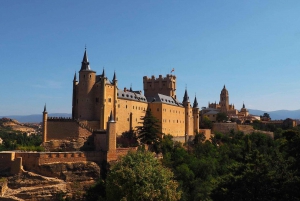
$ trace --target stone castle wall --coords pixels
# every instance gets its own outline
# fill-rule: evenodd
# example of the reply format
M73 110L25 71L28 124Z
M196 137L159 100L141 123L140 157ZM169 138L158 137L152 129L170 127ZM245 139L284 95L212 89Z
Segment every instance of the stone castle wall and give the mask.
M228 133L232 130L236 131L234 132L238 131L238 128L236 123L235 122L233 123L214 123L213 125L212 132L215 133L215 132Z
M117 106L116 111L117 109L117 114L115 118L115 120L117 123L117 132L116 130L117 135L121 135L123 132L128 131L132 128L132 129L136 129L137 126L141 126L143 124L139 123L141 122L140 118L144 116L145 116L145 112L147 108L148 104L144 102L141 102L132 100L122 99L118 99Z
M0 172L6 170L10 168L12 164L12 162L15 158L15 153L13 152L1 152L0 155Z
M87 138L88 136L92 135L92 132L80 126L77 122L70 119L48 119L47 122L47 141L52 140L69 140L76 139L79 137Z

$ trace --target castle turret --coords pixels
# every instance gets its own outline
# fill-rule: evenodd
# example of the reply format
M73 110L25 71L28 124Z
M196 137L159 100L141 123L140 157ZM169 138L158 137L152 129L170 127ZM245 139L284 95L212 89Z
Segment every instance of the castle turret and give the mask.
M113 112L115 119L117 116L117 93L118 89L117 87L118 83L116 75L116 72L114 72L113 78L112 83L113 81L114 93L114 100L113 104L114 110L114 114Z
M193 110L192 108L193 112L193 117L194 121L193 125L194 127L194 131L195 133L199 131L199 122L200 124L199 120L200 122L199 117L199 110L200 112L198 105L197 99L195 95L195 97L193 105Z
M111 111L110 115L109 120L107 123L107 157L107 161L114 160L118 159L117 158L116 153L116 123L114 119L112 111Z
M105 124L107 120L107 118L105 114L106 114L106 89L107 77L105 75L105 71L103 67L102 77L101 79L102 95L100 113L100 129L106 129L106 125Z
M186 143L188 139L187 138L190 133L190 126L189 128L190 122L190 106L191 108L189 97L187 91L187 89L185 89L185 93L184 95L183 102L182 102L185 109L185 129Z
M94 104L94 99L95 99L93 91L93 87L96 81L96 72L91 70L89 63L86 48L85 50L80 71L79 72L79 78L78 89L76 104L78 100L77 109L77 115L75 112L74 118L85 120L93 120L95 116L94 111L95 113Z
M47 119L48 117L46 109L46 105L45 103L43 114L43 142L46 142L47 140Z
M73 82L73 87L72 102L72 119L76 119L77 115L77 109L78 111L77 104L78 104L77 97L77 86L78 82L76 77L76 73L75 71Z

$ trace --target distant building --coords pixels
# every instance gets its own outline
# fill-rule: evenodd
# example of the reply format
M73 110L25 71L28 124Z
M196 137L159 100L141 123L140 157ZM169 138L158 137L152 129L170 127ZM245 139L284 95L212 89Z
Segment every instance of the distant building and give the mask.
M237 109L236 110L234 104L229 104L229 94L224 84L223 90L222 88L220 95L220 99L219 103L210 103L208 104L208 108L202 108L201 113L201 118L202 120L205 116L206 117L213 122L216 122L217 114L220 113L224 113L228 116L229 120L230 118L237 119L243 122L250 117L248 109L246 108L244 102L242 107L239 112Z
M290 118L288 118L283 121L283 126L285 129L290 128L296 127L297 125L297 121Z

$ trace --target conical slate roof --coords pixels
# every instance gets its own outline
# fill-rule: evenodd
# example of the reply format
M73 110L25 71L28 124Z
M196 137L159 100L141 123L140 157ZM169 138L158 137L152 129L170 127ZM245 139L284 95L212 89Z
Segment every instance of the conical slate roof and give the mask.
M86 47L85 50L83 58L81 67L81 71L86 70L90 70L88 71L92 70L90 68L88 59L87 54Z
M185 89L185 94L184 95L183 102L189 102L189 97L187 91L187 89Z
M198 108L198 104L196 96L195 97L193 105L193 108Z

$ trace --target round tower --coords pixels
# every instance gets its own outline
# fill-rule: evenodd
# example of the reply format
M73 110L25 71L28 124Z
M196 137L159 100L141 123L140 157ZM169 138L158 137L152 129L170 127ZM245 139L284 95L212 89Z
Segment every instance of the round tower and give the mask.
M76 73L75 71L73 82L73 86L72 101L72 118L73 120L78 118L78 112L77 109L78 111L77 103L78 105L77 92L77 86L78 82L76 77Z
M114 112L113 114L116 119L117 115L117 93L118 89L117 87L118 83L115 71L114 74L113 78L112 82L113 80L114 94L114 100L113 104Z
M43 142L46 142L47 140L47 119L48 117L46 109L46 105L45 103L43 114Z
M190 134L189 124L190 126L190 102L189 97L187 91L187 90L186 88L183 100L183 102L182 102L185 109L185 134L186 138L185 140L187 143L188 139L188 135Z
M196 95L194 101L193 106L193 110L192 108L193 112L193 120L194 120L193 124L194 128L194 133L197 134L195 133L199 131L199 120L200 122L199 115L199 109L197 100Z
M83 120L93 120L94 118L94 104L95 100L93 91L93 87L96 81L96 72L91 70L89 65L86 48L85 50L83 60L82 62L81 69L79 72L79 81L78 85L77 98L76 103L78 100L77 107L77 118Z

